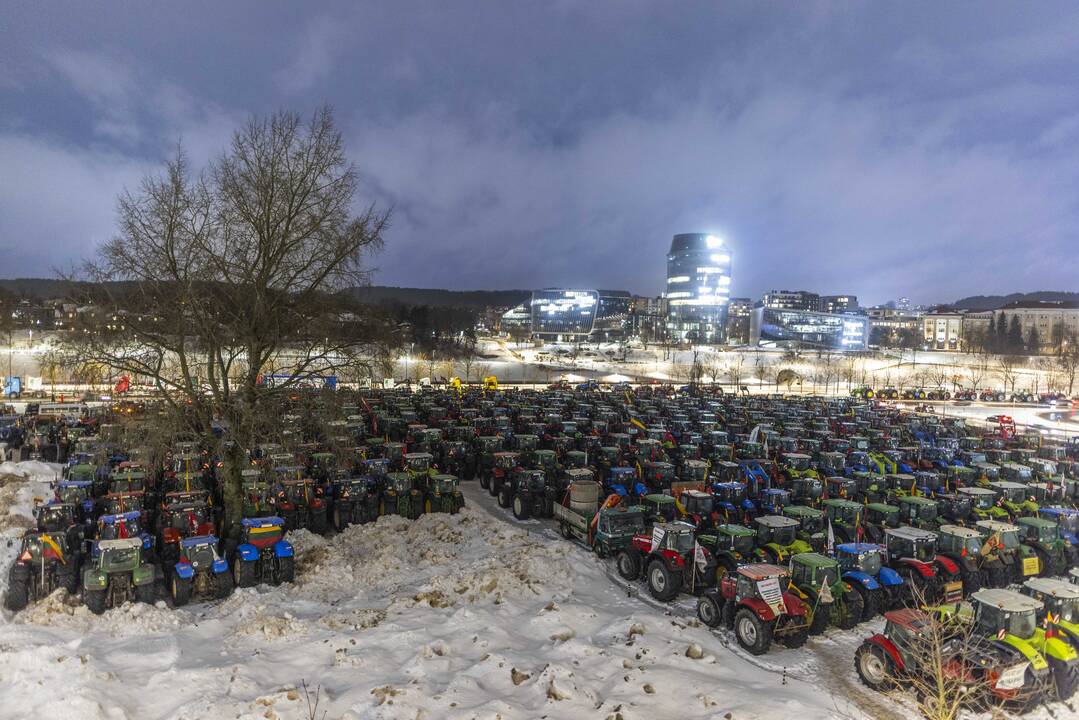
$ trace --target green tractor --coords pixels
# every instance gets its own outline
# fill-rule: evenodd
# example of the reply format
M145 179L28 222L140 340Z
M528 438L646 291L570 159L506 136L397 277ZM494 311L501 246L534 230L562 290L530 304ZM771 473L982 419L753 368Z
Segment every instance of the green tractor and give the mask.
M664 523L673 522L680 519L677 499L669 495L658 493L651 493L640 498L640 503L645 509L646 522L648 526L658 523Z
M938 505L936 501L923 497L912 495L898 498L898 504L900 511L900 520L904 523L917 528L928 530L936 530L940 524L938 517Z
M992 584L988 578L993 577L997 587L1002 587L1007 584L1004 566L994 556L983 556L982 549L984 543L980 533L974 529L946 524L939 527L937 541L937 554L949 558L958 568L963 587L963 593L968 596L981 589L985 585Z
M989 488L995 491L998 495L998 504L1006 511L1013 522L1020 517L1036 516L1039 508L1038 504L1032 499L1030 490L1025 484L1003 480L989 483Z
M89 565L83 571L82 587L84 603L92 613L101 615L108 608L115 608L133 599L145 603L152 604L156 598L154 566L142 560L143 541L139 538L124 538L109 540L99 540L94 544Z
M970 499L972 516L976 521L989 520L1001 522L1010 522L1010 517L1007 510L997 504L997 493L987 487L973 487L962 487L956 493Z
M864 609L862 595L842 579L838 563L835 559L814 552L795 554L790 557L791 590L809 605L809 631L811 635L821 634L829 625L851 630L861 620Z
M717 583L724 575L734 572L738 566L747 563L766 562L767 556L763 550L757 547L755 540L756 534L754 530L738 524L721 524L698 536L697 541L709 551L716 560Z
M993 520L980 520L974 526L984 540L982 555L999 561L1004 567L1005 575L1003 579L999 576L990 579L989 585L1002 587L1010 582L1022 582L1025 578L1038 575L1041 570L1041 562L1032 548L1022 542L1023 529L1010 523Z
M825 521L825 512L816 508L799 505L791 505L783 508L783 515L798 521L799 527L797 534L797 539L809 544L816 552L822 552L826 544Z
M812 547L806 542L797 538L797 534L800 528L800 524L798 520L780 515L764 515L754 519L755 538L757 546L764 551L770 562L774 564L783 564L791 554L808 553L813 551Z
M1062 575L1067 571L1068 542L1062 538L1057 523L1043 518L1033 517L1021 517L1016 520L1016 524L1021 528L1021 536L1024 544L1030 547L1038 557L1041 575L1050 577Z
M243 497L242 506L242 517L259 517L274 513L274 495L272 487L267 479L258 468L246 468L241 471L241 484Z
M465 504L463 495L459 488L459 482L457 476L446 474L435 474L431 480L431 489L426 498L425 505L425 512L429 513L436 512L443 512L451 514L458 514Z
M970 497L957 492L936 494L935 499L938 506L938 518L943 522L952 524L965 525L969 524L973 515L973 505Z
M852 501L840 499L830 499L823 502L823 506L837 542L845 543L855 541L858 536L858 530L862 522L863 505Z
M1067 641L1074 649L1079 650L1079 587L1072 583L1056 578L1029 578L1020 589L1021 593L1041 602L1044 606L1038 614L1039 621L1057 631L1058 635Z
M406 472L391 472L386 475L386 482L381 503L380 515L398 515L410 519L417 519L423 512L424 508L420 494L413 486L412 476Z
M890 528L897 528L901 524L900 507L883 503L870 503L864 507L862 524L864 541L879 544L883 542L885 531Z
M1066 701L1072 697L1079 683L1079 655L1067 641L1039 626L1037 615L1043 608L1041 601L1014 591L1002 589L984 589L969 597L971 609L962 606L953 612L953 617L961 621L972 622L976 633L1001 641L1019 650L1030 663L1029 669L1034 675L1034 686L1044 688L1044 692Z

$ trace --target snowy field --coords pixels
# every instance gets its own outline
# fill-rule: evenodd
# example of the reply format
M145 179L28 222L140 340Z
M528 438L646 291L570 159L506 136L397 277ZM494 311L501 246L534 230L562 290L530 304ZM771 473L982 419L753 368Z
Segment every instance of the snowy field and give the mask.
M815 664L811 652L782 650L752 662L691 617L688 603L671 613L634 596L611 579L604 563L535 523L533 530L513 525L483 508L486 500L469 487L471 506L458 516L428 515L414 523L390 516L327 540L302 531L293 537L298 551L298 578L293 586L239 590L228 600L174 610L162 601L155 606L130 604L97 618L60 592L16 615L3 611L0 624L0 717L101 719L208 718L309 718L308 699L319 693L318 717L361 719L520 718L807 718L880 716L847 704L838 688L805 677ZM39 463L0 465L0 500L13 511L0 519L3 573L0 587L7 587L7 570L18 548L13 539L29 524L33 496L45 495L54 470ZM856 685L846 647L839 676ZM834 644L831 640L812 640L811 646Z

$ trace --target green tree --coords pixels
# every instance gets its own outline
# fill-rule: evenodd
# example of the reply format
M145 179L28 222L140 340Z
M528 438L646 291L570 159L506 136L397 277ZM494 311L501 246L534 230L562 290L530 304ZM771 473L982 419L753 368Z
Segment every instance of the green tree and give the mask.
M1041 348L1041 344L1040 335L1036 326L1032 326L1028 335L1026 345L1027 353L1033 355L1040 354Z
M1013 354L1019 354L1023 352L1024 347L1021 324L1018 315L1012 315L1007 331L1005 352Z

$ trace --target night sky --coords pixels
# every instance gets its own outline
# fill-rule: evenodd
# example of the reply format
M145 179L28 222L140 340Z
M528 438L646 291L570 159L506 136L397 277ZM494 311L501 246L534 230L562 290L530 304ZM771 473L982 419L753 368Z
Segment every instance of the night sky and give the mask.
M865 305L906 295L916 302L948 301L970 294L1079 288L1079 12L1075 2L836 3L686 2L287 2L60 3L1 0L0 22L0 276L47 276L85 256L114 230L116 193L158 165L181 138L198 165L213 157L246 115L286 108L308 113L321 103L334 105L350 156L364 180L357 207L373 201L395 210L374 283L460 289L560 286L602 287L655 295L662 291L666 251L675 232L715 232L734 248L732 295L758 297L770 287L857 294Z

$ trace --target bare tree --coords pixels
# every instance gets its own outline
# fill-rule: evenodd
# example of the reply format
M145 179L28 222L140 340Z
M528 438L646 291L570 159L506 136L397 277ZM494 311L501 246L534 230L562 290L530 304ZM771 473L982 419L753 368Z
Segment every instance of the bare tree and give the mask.
M1017 379L1017 372L1018 362L1014 356L1006 355L1002 355L997 358L996 367L996 374L1001 380L1004 386L1005 392L1014 392L1015 383Z
M729 382L737 388L741 383L744 377L744 366L745 360L742 354L738 352L737 359L728 365L726 374Z
M105 292L92 299L116 320L73 342L82 357L151 383L187 427L224 456L223 498L229 524L238 520L241 508L240 474L246 450L262 437L275 416L273 409L285 392L346 366L370 332L365 316L349 299L348 289L366 282L365 258L380 246L388 215L370 207L358 215L351 210L359 178L345 159L341 138L327 107L306 122L297 114L282 112L267 118L252 118L234 134L230 146L203 175L193 176L182 148L166 163L164 174L147 176L137 191L120 196L118 235L103 245L86 273ZM218 419L234 442L222 445L212 430Z
M759 387L763 387L763 383L769 376L769 369L767 361L762 356L760 352L755 353L753 375L758 381Z
M1061 378L1061 384L1062 388L1066 386L1066 392L1069 396L1073 394L1075 387L1076 376L1079 371L1079 347L1074 342L1067 344L1061 352L1056 362Z

